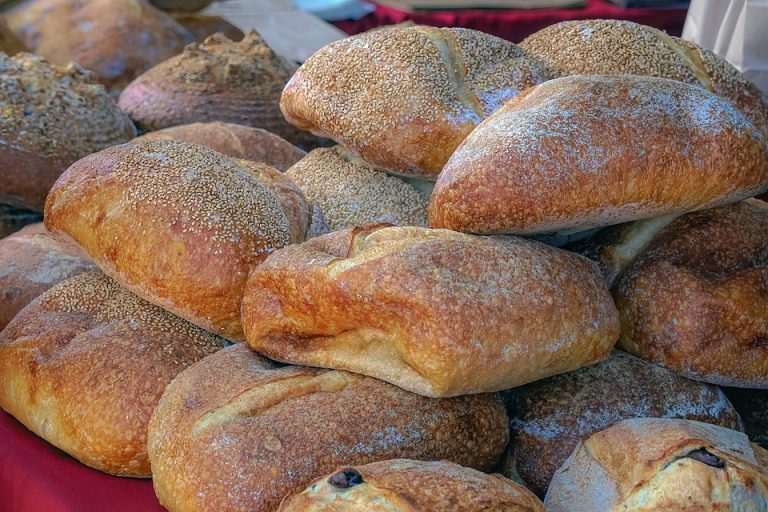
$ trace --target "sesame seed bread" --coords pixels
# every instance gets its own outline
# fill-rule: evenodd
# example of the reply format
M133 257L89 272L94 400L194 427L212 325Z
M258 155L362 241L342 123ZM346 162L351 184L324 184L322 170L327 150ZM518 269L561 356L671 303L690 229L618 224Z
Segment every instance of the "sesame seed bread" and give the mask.
M136 135L135 128L129 118L122 113L100 84L96 83L92 74L73 64L66 67L57 66L36 55L21 53L13 57L0 54L0 104L4 105L0 123L0 166L4 170L0 175L0 202L42 211L47 193L60 174L76 160L101 149L128 141Z
M579 231L623 222L714 207L750 197L768 189L768 145L759 130L728 101L701 88L662 78L631 76L574 76L555 79L525 91L479 125L454 153L440 175L432 195L429 210L430 226L483 234L504 233L525 234Z
M356 35L328 45L317 52L305 62L287 84L280 100L280 106L287 120L297 127L336 140L373 165L403 175L434 180L453 151L478 123L524 89L552 78L549 72L536 58L531 58L514 44L481 32L467 29L408 26L383 29Z
M318 148L311 152L287 171L286 175L298 185L307 197L322 208L331 230L336 230L373 224L385 223L402 226L427 226L427 216L428 196L405 182L374 168L351 153L342 146L330 148Z
M227 157L208 148L173 140L157 140L113 147L80 160L63 174L49 195L45 213L46 226L55 238L72 239L82 247L102 270L139 296L172 312L207 330L234 340L242 339L240 304L248 274L268 253L293 241L292 236L299 230L292 225L280 201L265 182Z
M57 64L64 65L72 61L93 72L111 94L116 95L137 76L155 64L181 52L185 44L193 42L192 35L168 15L150 5L146 0L33 0L14 7L4 14L10 27L23 41L30 50Z
M622 511L647 512L663 510L669 512L698 511L753 511L765 509L768 495L768 469L758 457L759 446L751 445L747 436L739 432L700 422L678 419L643 418L626 420L592 436L578 446L553 479L544 502L547 512L603 512Z
M352 467L340 467L333 473L313 482L306 490L283 501L277 512L521 512L544 512L543 504L527 489L497 474L490 475L446 461L431 462L397 459Z
M32 431L84 463L102 471L122 476L149 477L151 472L146 448L149 419L167 384L186 367L224 346L225 341L133 295L100 272L88 272L59 283L22 310L0 334L0 405Z
M249 276L242 308L242 321L249 345L258 352L278 361L352 371L376 377L426 397L443 397L505 389L600 361L609 355L618 335L617 314L607 289L593 264L580 256L524 239L501 237L479 237L429 228L376 226L336 232L274 252Z
M180 24L190 32L196 42L202 42L208 37L216 33L222 33L224 36L233 41L240 41L246 36L241 30L220 16L214 16L206 15L195 12L176 11L170 13L174 20Z
M536 494L543 497L555 472L565 461L579 442L602 430L625 419L649 417L680 418L705 422L736 430L743 431L743 426L738 414L721 390L714 386L690 380L617 350L607 360L594 365L510 390L505 399L510 417L510 442L503 472L506 476L519 475Z

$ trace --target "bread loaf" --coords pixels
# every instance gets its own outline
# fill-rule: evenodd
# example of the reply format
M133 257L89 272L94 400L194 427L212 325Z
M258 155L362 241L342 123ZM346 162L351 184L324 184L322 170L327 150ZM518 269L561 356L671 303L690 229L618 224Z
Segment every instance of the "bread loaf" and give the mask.
M26 48L21 40L12 32L3 18L0 18L0 51L8 55L15 55L16 53L26 51Z
M615 308L597 270L585 258L524 239L480 237L421 227L373 227L340 231L285 248L269 256L250 276L243 301L242 321L251 348L277 361L348 370L369 375L426 396L441 397L505 389L594 363L607 357L616 340L618 326Z
M768 390L758 390L735 388L723 388L723 390L731 402L742 418L744 425L744 430L753 442L759 445L764 449L768 449Z
M753 125L725 99L701 89L673 80L625 75L621 76L575 76L551 80L516 97L478 127L455 152L439 177L430 202L429 219L432 226L476 233L530 233L571 232L640 219L707 208L747 198L768 189L767 141Z
M764 509L768 492L768 469L761 463L747 437L739 432L699 422L676 419L643 418L627 420L594 435L579 445L555 475L546 496L545 507L548 512L570 512L621 511L646 512L662 510L670 512L701 510L722 510L743 511Z
M537 495L543 497L555 472L565 461L579 442L620 421L631 418L654 417L679 418L701 421L740 431L744 429L739 416L724 394L717 387L679 377L670 371L650 364L621 351L615 351L609 359L598 364L510 390L506 399L510 420L510 443L503 473L509 476L518 474Z
M20 310L41 294L53 286L68 278L96 268L82 249L73 244L57 242L50 237L42 223L36 223L28 226L16 233L0 241L0 329L4 328Z
M320 205L332 230L383 223L405 226L426 226L428 196L405 182L373 168L341 146L330 148L319 148L314 150L287 171L286 175L297 184L310 200Z
M176 126L148 133L136 138L133 142L153 140L179 140L195 144L206 146L232 158L262 162L281 171L285 171L304 157L306 153L283 139L265 130L235 124L215 122Z
M520 45L525 50L540 59L558 76L579 74L586 75L645 75L682 81L708 90L725 98L742 111L745 115L764 135L768 135L768 102L759 88L748 80L734 67L723 58L714 53L691 42L669 35L658 29L624 20L575 20L562 22L542 29L525 39Z
M307 147L317 143L317 139L290 126L281 115L278 103L281 92L296 66L275 53L256 32L252 31L240 42L236 43L219 34L209 37L202 43L187 46L182 54L162 62L137 78L120 96L119 105L145 130L155 130L188 123L219 121L266 129L296 145Z
M33 0L16 6L6 14L9 26L18 34L29 49L57 64L65 65L73 61L94 72L97 78L115 96L134 78L153 65L181 52L185 44L191 43L193 39L191 34L168 15L154 8L145 0L89 0L85 2L78 0Z
M507 442L506 415L497 396L490 394L441 400L426 399L372 378L344 372L296 367L275 368L241 343L212 355L178 376L168 387L150 421L149 450L155 489L161 504L172 512L222 510L275 511L285 496L300 491L318 476L329 472L341 464L362 464L394 458L429 460L443 459L482 470L491 470Z
M240 29L230 23L222 17L206 15L194 12L175 11L170 13L174 19L191 33L195 41L202 42L208 37L216 33L221 33L229 39L233 41L240 41L246 36Z
M119 476L150 477L150 469L146 448L149 418L167 384L186 367L219 349L225 344L224 340L198 328L135 296L101 273L90 272L66 280L47 291L19 313L0 335L0 406L35 433L89 466Z
M373 463L355 467L341 467L334 473L317 480L301 493L283 500L279 512L465 512L497 511L502 512L544 512L543 505L530 491L519 485L498 475L489 475L445 461L437 462L425 462L400 459Z
M242 339L240 304L248 274L270 252L289 243L302 241L291 237L300 230L291 225L282 204L267 184L232 160L210 149L178 141L158 140L114 147L82 159L63 175L49 195L45 213L46 225L54 237L72 239L85 249L103 271L144 299L163 307L199 326L231 339Z
M336 140L373 165L404 175L434 180L454 150L478 123L524 89L550 79L550 72L536 59L532 59L514 44L478 31L454 28L445 29L422 26L409 26L384 29L353 36L324 47L307 60L290 80L282 94L280 105L287 120L299 128Z
M129 118L120 111L101 85L96 83L92 74L73 64L65 68L53 65L39 56L22 53L10 58L0 53L0 102L3 106L3 114L0 118L0 140L5 141L0 146L0 202L10 205L42 210L47 193L60 174L73 162L89 154L109 146L126 142L136 135L135 129Z

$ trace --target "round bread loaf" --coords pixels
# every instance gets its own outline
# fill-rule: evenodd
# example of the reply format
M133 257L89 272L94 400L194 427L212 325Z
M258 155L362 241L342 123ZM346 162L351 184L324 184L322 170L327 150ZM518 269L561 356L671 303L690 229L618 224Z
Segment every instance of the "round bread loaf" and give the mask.
M213 2L213 0L150 0L152 4L161 9L169 11L179 11L192 12L201 10L205 8Z
M21 208L17 208L13 206L0 203L0 239L4 238L18 231L25 226L30 224L42 222L43 218L42 213L35 211Z
M608 356L618 336L617 312L600 275L588 259L523 238L481 237L429 228L376 226L336 232L276 251L254 270L249 279L242 307L242 321L248 342L254 350L278 361L348 370L376 377L424 396L441 397L506 389L597 362Z
M122 476L149 477L151 473L146 447L149 418L167 384L186 367L224 346L225 341L133 295L100 272L89 272L63 281L43 294L20 312L0 334L0 405L32 431L84 463L99 470Z
M191 33L195 41L202 42L208 37L216 33L222 33L224 36L233 41L240 41L246 36L241 30L220 16L211 16L193 12L176 11L170 13L174 19Z
M756 454L760 449L757 445L751 445L747 436L737 431L690 420L645 418L626 420L592 436L578 445L570 457L554 476L544 501L547 512L605 512L622 511L645 512L658 511L677 512L697 510L751 511L765 509L768 492L768 469L764 464L764 455Z
M754 443L758 444L768 450L768 390L758 390L735 388L723 388L723 390L731 402L742 418L744 423L744 431Z
M768 136L768 102L759 88L748 80L734 67L723 58L693 43L669 35L658 29L624 20L575 20L562 22L545 28L533 34L519 44L522 48L543 61L558 76L575 75L639 75L660 77L681 81L704 88L728 99L745 114L756 127Z
M222 510L275 511L284 497L300 491L319 475L328 473L342 463L361 464L395 458L426 460L444 459L482 470L491 470L501 454L508 438L506 413L496 395L490 394L441 400L424 399L378 380L346 372L294 367L276 368L241 343L221 351L183 372L169 385L151 419L149 431L149 450L155 489L161 504L172 512Z
M96 83L92 74L76 65L71 65L65 68L54 66L40 56L22 53L10 58L0 53L0 100L3 110L0 120L0 138L4 143L0 145L0 202L41 210L49 190L60 174L72 163L82 157L109 146L126 142L136 135L135 129L129 118L120 111L101 85Z
M632 418L653 417L680 418L701 421L740 431L744 429L739 416L724 394L716 387L681 377L668 370L652 365L621 351L615 351L609 359L596 365L553 377L511 390L506 399L510 420L511 438L504 470L506 476L519 475L536 494L543 497L555 472L565 461L579 442L620 421Z
M17 54L15 53L26 51L26 48L24 44L9 28L4 18L0 18L0 51L11 56Z
M16 6L6 14L9 26L19 35L30 50L45 57L55 63L63 65L73 61L94 72L97 78L111 93L116 95L137 76L155 64L181 52L185 44L193 42L192 35L168 15L154 8L145 0L33 0Z
M287 120L299 128L336 140L373 165L404 175L434 180L459 143L485 118L522 90L551 78L550 72L537 59L531 58L514 44L481 32L467 29L408 26L378 30L357 35L332 43L318 51L303 64L287 85L280 100L280 106Z
M210 149L178 141L158 140L114 147L82 159L64 173L49 195L45 213L46 226L54 237L70 238L83 247L102 270L138 295L210 331L235 340L243 338L240 320L240 304L248 274L270 252L289 243L302 241L304 236L291 239L299 230L292 226L279 200L266 183L234 161Z
M432 226L474 233L509 233L524 234L579 231L628 221L707 208L747 198L768 189L768 145L758 130L730 102L701 88L668 79L624 75L620 76L574 76L552 80L522 93L481 124L456 151L440 175L431 198L428 217Z
M375 169L358 158L341 146L330 148L320 148L314 150L287 171L286 175L297 184L310 200L320 205L332 230L382 223L404 226L427 226L427 216L428 196L402 180Z
M631 353L693 379L721 385L756 388L768 388L768 244L768 203L752 200L714 209L691 213L677 219L656 234L646 248L618 278L612 292L621 317L620 346Z
M18 312L42 293L62 281L71 277L96 268L90 261L86 253L75 244L58 242L51 238L42 223L36 223L28 226L16 233L0 241L0 330L5 327Z
M397 459L353 467L340 467L335 472L316 481L301 493L288 498L280 505L279 512L456 512L545 512L542 503L527 489L499 475L490 475L446 461L430 462Z
M235 124L215 122L176 126L152 132L147 133L133 140L135 142L153 140L179 140L195 144L206 146L232 158L262 162L281 171L285 171L304 157L306 153L283 139L265 130Z
M200 44L187 45L182 54L162 62L137 78L120 96L119 105L145 130L155 130L188 123L219 121L263 128L297 145L305 147L316 143L317 139L290 126L282 116L278 104L280 93L295 69L295 65L275 53L254 30L240 42L234 43L220 34L213 35Z

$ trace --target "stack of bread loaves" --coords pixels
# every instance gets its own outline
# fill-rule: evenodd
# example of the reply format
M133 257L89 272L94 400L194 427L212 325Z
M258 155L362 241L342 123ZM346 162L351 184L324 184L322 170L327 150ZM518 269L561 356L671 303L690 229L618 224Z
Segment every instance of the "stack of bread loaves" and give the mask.
M609 21L564 23L535 34L519 46L474 30L405 26L374 31L332 43L298 67L274 53L254 31L238 43L218 34L158 59L123 90L118 105L76 64L64 70L28 54L4 58L0 90L11 106L0 120L0 157L7 170L0 193L9 208L44 208L44 222L0 242L0 405L34 432L93 468L120 476L151 477L160 503L172 511L536 511L764 510L768 508L768 452L748 440L765 441L765 415L758 413L768 382L768 204L750 198L768 190L768 101L732 67L715 55L648 27ZM11 21L37 31L39 9L66 13L73 1L34 0L12 12ZM118 90L151 64L134 62L108 85ZM154 1L162 9L193 12L208 2ZM142 0L131 0L135 13L147 8L163 27L175 21ZM94 49L108 32L92 25ZM85 51L97 69L109 59ZM83 17L97 12L98 0L80 9ZM540 240L571 241L562 249ZM129 116L147 133L138 138ZM77 25L87 40L88 19ZM340 144L327 148L320 136Z

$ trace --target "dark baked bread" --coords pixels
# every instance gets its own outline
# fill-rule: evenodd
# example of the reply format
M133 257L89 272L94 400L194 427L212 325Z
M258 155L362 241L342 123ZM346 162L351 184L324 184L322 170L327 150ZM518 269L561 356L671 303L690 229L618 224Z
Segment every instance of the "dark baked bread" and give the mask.
M285 496L300 491L318 476L334 470L341 464L362 464L394 458L426 460L448 460L483 471L493 468L507 441L506 415L497 395L489 394L440 400L424 398L372 378L344 372L296 367L275 368L241 343L212 355L183 372L169 385L151 419L149 433L149 450L155 489L162 505L172 511L247 510L253 512L273 512Z
M167 384L183 369L224 346L225 341L133 295L100 272L90 272L69 279L50 289L21 311L0 335L0 406L37 434L91 467L120 476L150 477L150 469L146 448L149 418Z
M744 430L753 442L758 444L768 450L768 390L758 390L735 388L722 388L726 395L742 418L744 425Z
M740 431L744 429L739 416L724 394L717 387L683 378L666 369L650 364L621 351L615 351L609 359L598 364L510 390L506 399L510 418L511 440L504 469L506 476L519 475L536 494L543 497L555 472L565 461L579 442L620 421L632 418L653 417L680 418L701 421Z
M319 479L302 492L284 500L278 512L402 512L545 512L542 503L527 489L499 475L489 475L445 461L429 462L397 459L353 467L339 467L336 472Z
M211 16L193 12L176 11L170 13L174 19L191 33L195 41L202 42L208 37L216 33L221 33L229 39L233 41L240 41L246 36L241 30L220 16Z

